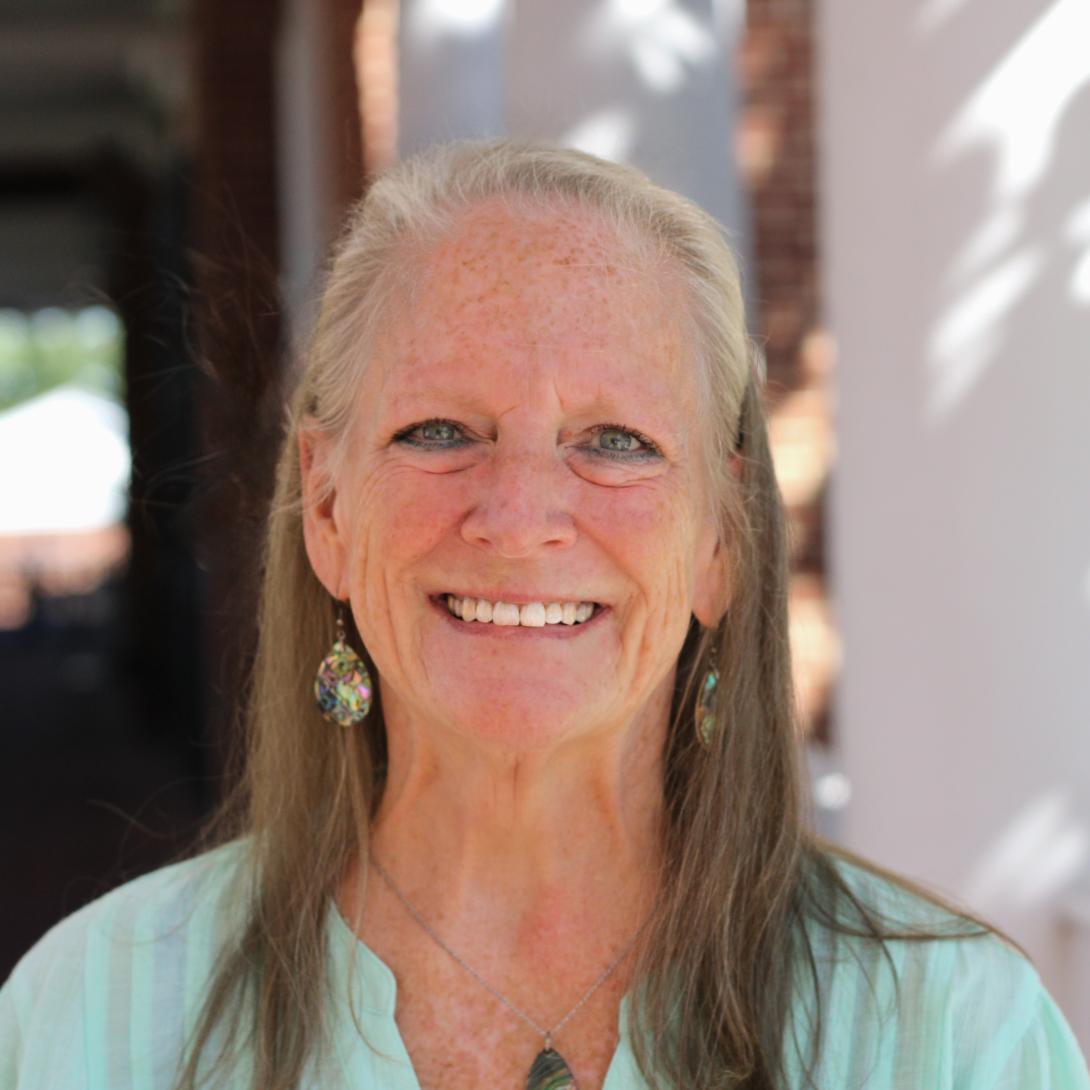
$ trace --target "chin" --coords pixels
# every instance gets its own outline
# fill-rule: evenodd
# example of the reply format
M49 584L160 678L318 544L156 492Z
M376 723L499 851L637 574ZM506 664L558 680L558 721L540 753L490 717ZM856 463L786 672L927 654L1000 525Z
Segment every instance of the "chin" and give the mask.
M589 718L585 704L542 701L541 690L527 692L525 696L507 693L501 701L493 700L483 704L477 701L468 702L462 707L446 707L447 722L453 730L465 737L498 747L520 750L545 750L564 742L588 729Z

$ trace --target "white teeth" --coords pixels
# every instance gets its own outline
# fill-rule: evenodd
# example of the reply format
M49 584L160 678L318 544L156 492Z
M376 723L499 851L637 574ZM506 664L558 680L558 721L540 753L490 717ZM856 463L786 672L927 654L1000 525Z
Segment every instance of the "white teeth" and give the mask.
M541 603L526 603L519 610L519 625L530 627L544 627L546 623L546 607Z
M493 610L492 623L496 625L509 626L519 625L520 621L520 611L517 605L509 603L500 602L493 605Z
M594 605L590 602L552 602L548 603L534 602L521 605L502 602L492 603L486 600L447 594L445 599L449 612L465 621L487 623L506 626L540 627L560 623L571 625L585 622L593 615Z

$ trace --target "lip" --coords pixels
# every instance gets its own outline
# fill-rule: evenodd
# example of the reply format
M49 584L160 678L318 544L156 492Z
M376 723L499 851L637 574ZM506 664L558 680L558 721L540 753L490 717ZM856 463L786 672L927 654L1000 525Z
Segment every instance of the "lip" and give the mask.
M429 596L429 604L459 632L468 635L488 638L511 639L529 638L566 639L574 638L595 627L611 611L610 607L601 605L587 621L572 625L556 624L539 627L526 627L519 625L495 625L491 623L467 622L451 614L441 596ZM512 599L497 599L506 602ZM541 599L527 599L532 602Z

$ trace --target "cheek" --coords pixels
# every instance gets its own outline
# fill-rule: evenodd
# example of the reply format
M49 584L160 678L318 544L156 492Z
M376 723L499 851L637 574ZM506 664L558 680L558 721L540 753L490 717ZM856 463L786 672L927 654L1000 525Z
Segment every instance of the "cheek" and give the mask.
M650 560L689 555L692 547L692 510L682 493L656 486L635 485L627 488L595 489L594 499L583 507L584 511L594 510L594 518L607 540L623 548L633 556Z
M621 558L633 577L642 584L649 598L674 602L686 600L691 589L693 565L693 509L683 489L635 486L602 491L595 505L596 537L605 543L612 554Z
M353 577L370 609L383 604L374 599L387 596L403 571L417 559L431 551L449 530L456 516L457 501L438 476L398 467L374 473L360 484L357 493L357 514L353 535L352 559Z

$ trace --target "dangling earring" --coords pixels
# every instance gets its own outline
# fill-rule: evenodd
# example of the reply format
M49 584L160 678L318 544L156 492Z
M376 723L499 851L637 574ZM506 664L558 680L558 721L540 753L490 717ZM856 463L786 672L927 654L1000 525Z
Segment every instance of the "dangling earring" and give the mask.
M344 606L338 602L336 622L337 636L331 649L319 666L314 687L316 702L327 721L346 728L364 720L369 713L372 703L373 683L364 661L346 641Z
M710 747L717 725L716 712L718 692L719 675L715 664L718 660L719 654L718 643L712 647L710 654L711 664L705 674L698 690L695 712L695 723L698 740L706 748Z

